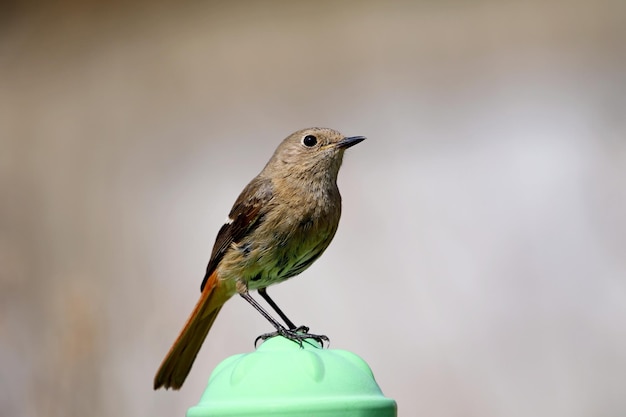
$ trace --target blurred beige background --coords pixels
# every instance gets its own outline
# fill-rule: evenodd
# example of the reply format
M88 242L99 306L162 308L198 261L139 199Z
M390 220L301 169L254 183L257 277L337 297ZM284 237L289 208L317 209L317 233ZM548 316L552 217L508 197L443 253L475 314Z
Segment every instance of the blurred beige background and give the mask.
M270 328L244 301L235 298L224 308L182 392L151 391L154 372L194 305L214 238L237 194L265 163L280 140L296 129L320 124L369 139L347 153L340 179L345 211L336 239L323 257L301 276L270 291L292 318L332 337L331 347L353 351L369 362L385 394L397 400L401 416L538 416L553 417L624 416L626 402L626 1L570 1L272 2L58 2L52 4L14 0L0 11L0 416L179 416L197 402L213 367L227 356L252 350L254 337Z

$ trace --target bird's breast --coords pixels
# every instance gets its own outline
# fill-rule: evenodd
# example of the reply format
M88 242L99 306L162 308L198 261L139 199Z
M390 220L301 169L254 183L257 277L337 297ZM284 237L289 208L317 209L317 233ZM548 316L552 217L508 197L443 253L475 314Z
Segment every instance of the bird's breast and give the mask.
M285 203L282 207L275 207L265 214L263 221L257 228L240 242L234 243L224 257L218 268L220 277L231 277L246 282L249 290L261 288L283 281L304 271L320 256L330 243L337 229L340 216L340 203L316 204L307 204L296 199Z

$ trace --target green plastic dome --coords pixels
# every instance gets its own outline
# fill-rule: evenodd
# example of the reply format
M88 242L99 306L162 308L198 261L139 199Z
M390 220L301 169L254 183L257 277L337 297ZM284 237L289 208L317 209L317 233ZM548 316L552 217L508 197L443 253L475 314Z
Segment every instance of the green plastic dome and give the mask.
M323 349L314 340L308 339L301 348L297 343L281 337L274 337L264 342L255 352L233 356L225 360L216 367L211 376L207 387L198 405L188 409L187 417L259 416L360 416L365 417L374 416L387 417L396 416L396 402L383 396L368 365L358 356L348 351Z

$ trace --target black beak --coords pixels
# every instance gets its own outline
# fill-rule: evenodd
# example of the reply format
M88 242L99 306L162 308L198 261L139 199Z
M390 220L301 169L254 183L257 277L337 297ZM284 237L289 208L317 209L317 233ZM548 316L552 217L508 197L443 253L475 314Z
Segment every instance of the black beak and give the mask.
M342 149L346 149L359 143L366 139L364 136L354 136L352 137L346 137L336 143L336 147Z

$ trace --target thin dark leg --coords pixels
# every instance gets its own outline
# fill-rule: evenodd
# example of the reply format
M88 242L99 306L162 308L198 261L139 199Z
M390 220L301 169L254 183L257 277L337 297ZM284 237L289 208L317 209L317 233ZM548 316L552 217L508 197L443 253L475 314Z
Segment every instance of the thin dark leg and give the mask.
M252 298L248 292L243 293L239 294L249 303L275 327L279 332L285 329L283 325L276 320L260 305L259 305L257 301Z
M277 305L269 296L267 292L266 288L261 288L257 290L261 296L274 310L282 319L287 325L290 330L293 330L297 328L294 324L282 311Z
M269 314L257 301L253 299L247 291L239 294L250 304L276 328L276 332L264 334L258 337L255 341L255 347L258 340L264 340L279 335L300 344L302 347L302 343L307 339L315 339L321 346L325 342L329 342L328 336L308 334L308 328L304 326L297 328L282 314L280 313L282 318L293 328L287 329Z

